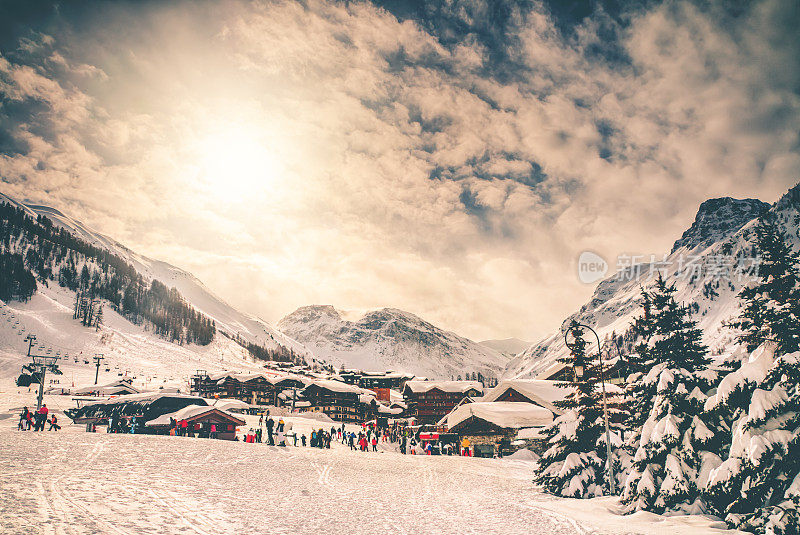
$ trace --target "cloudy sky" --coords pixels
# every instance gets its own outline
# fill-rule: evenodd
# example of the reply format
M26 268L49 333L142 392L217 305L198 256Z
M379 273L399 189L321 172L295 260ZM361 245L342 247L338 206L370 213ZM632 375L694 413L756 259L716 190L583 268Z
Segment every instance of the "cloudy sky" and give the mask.
M0 2L0 191L20 199L53 205L139 252L186 268L234 305L274 322L300 305L317 303L353 310L390 306L405 309L474 339L515 336L531 340L548 333L591 295L592 287L578 282L575 261L582 250L593 250L611 259L624 252L663 253L691 222L700 202L713 196L756 197L772 202L800 178L800 4L795 0L748 2L505 2L500 0L349 2L297 2Z

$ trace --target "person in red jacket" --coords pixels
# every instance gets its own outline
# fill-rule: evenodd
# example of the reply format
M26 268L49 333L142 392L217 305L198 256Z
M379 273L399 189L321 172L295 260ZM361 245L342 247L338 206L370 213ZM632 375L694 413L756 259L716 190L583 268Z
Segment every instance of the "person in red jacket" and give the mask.
M47 421L48 410L46 404L43 404L41 408L37 411L37 415L35 424L34 431L45 431L45 425Z
M48 430L49 431L58 431L62 428L57 423L57 418L56 414L51 415L50 426Z
M372 450L373 452L377 452L377 443L378 445L377 435L375 435L373 434L371 442L372 444Z

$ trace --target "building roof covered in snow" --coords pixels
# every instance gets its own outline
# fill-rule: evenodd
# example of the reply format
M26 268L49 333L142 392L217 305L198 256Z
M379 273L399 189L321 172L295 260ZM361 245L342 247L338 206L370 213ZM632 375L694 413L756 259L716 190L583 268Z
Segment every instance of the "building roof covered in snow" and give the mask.
M466 393L472 390L482 392L483 388L480 382L474 381L428 381L413 380L406 382L403 393L424 393L432 390L437 389L443 392L452 393Z
M263 380L274 385L281 385L286 383L295 382L306 384L310 382L309 378L294 374L270 372L254 373L221 372L223 373L209 374L209 380L220 383L224 382L228 379L243 383L250 382L256 380Z
M166 413L146 422L145 425L149 427L166 426L170 426L170 418L177 421L186 420L192 420L202 418L211 414L216 414L236 425L245 425L246 422L230 413L214 406L189 405L176 411Z
M122 379L103 385L92 385L76 389L72 393L76 395L95 395L100 396L123 395L137 394L141 392L131 385L131 381L129 380Z
M316 389L327 390L339 393L348 393L358 395L364 394L373 396L375 395L373 391L365 389L339 381L326 379L315 379L305 388L310 389L314 388Z
M143 393L117 397L86 404L76 409L68 409L63 412L76 423L97 422L116 417L127 418L133 416L141 416L147 421L166 413L172 412L192 404L204 406L209 405L205 399L198 397L178 394L164 393Z
M462 425L473 419L478 419L504 429L518 429L546 425L553 421L553 413L546 408L532 404L513 402L475 402L461 405L447 416L447 427L452 431L457 432Z
M488 402L493 402L503 397L507 397L511 390L516 392L531 402L546 408L555 413L560 414L562 410L556 408L552 403L563 400L569 392L569 388L558 387L559 382L546 380L506 380L502 381L496 386L489 390L483 397L481 401ZM511 401L511 399L507 399L503 401Z
M251 405L243 401L237 399L227 398L222 398L214 401L212 405L216 408L224 411L237 410L247 410L252 408Z

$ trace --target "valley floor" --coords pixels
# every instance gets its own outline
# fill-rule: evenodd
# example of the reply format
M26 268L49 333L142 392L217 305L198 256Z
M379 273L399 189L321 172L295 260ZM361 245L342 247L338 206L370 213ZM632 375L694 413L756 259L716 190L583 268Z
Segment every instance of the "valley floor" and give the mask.
M576 500L557 499L540 493L531 482L531 464L525 461L450 457L403 456L384 445L379 453L353 452L337 442L328 450L177 437L85 433L82 426L66 424L61 432L23 432L15 430L20 394L0 393L0 533L17 534L131 534L138 533L159 534L340 533L344 534L377 533L583 534L594 533L725 533L707 518L667 518L646 514L623 517L616 514L614 499ZM307 434L312 427L331 426L302 418L290 418L295 430ZM48 406L55 405L55 396L47 396Z

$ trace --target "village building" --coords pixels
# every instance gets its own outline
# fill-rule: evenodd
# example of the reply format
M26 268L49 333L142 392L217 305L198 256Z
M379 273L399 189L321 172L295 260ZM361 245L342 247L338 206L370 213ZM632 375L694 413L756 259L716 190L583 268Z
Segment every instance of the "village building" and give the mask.
M161 415L145 423L145 432L152 434L169 434L172 424L186 421L188 430L189 428L193 435L202 438L212 438L212 424L216 430L216 438L226 440L234 440L236 435L236 427L245 425L245 420L237 417L230 413L216 406L190 405L179 410Z
M533 379L528 380L522 379L501 381L498 385L487 392L481 400L487 402L506 402L531 403L548 409L556 415L562 414L563 410L555 404L564 400L571 390L568 382ZM627 404L624 389L617 384L605 383L610 421L621 422L625 417Z
M174 412L190 405L208 405L207 401L200 397L166 393L143 393L122 396L101 400L91 403L84 403L77 408L64 410L64 412L74 423L104 425L108 424L112 419L123 420L129 420L135 417L143 423L168 413Z
M403 390L403 394L409 416L414 417L419 424L434 424L447 414L466 397L475 397L482 394L482 385L476 381L426 381L412 380L406 382Z
M552 422L554 415L549 409L532 403L508 402L486 402L481 401L463 404L446 416L446 424L449 432L457 434L460 440L467 439L473 449L475 456L492 457L497 452L503 454L512 452L512 442L517 441L517 434L523 429L541 429Z
M302 398L310 403L308 407L300 408L303 412L311 411L324 413L334 420L346 422L364 422L377 412L378 403L373 392L362 388L339 381L324 379L312 381L302 392Z
M604 376L607 384L624 385L626 381L628 373L627 365L625 361L617 356L612 358L603 360ZM571 382L573 379L573 372L572 368L568 363L554 362L543 371L536 376L536 380L541 380Z
M262 406L267 405L280 406L280 393L288 389L303 389L308 380L299 376L273 373L250 374L234 373L224 373L209 375L200 369L192 378L192 392L204 398L225 398L236 399L254 405Z
M560 386L558 381L532 379L502 380L498 385L486 392L481 401L488 402L518 402L534 404L546 408L556 415L563 413L562 409L556 407L555 403L564 399L570 390Z

